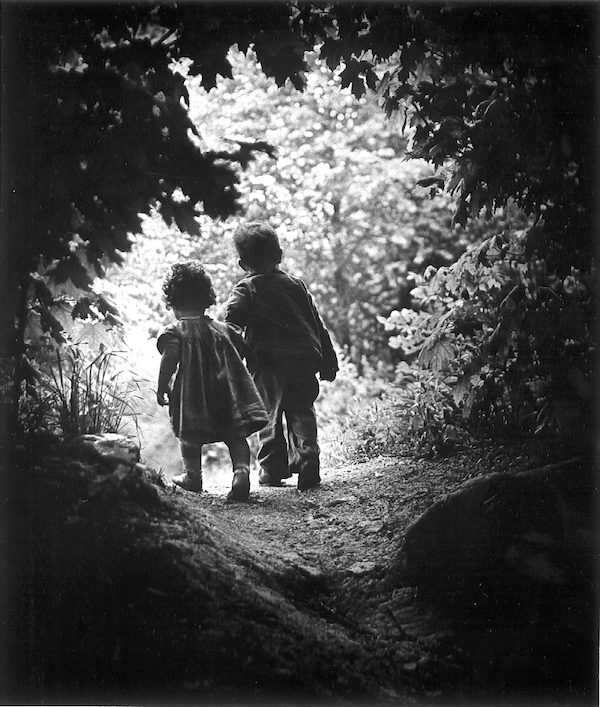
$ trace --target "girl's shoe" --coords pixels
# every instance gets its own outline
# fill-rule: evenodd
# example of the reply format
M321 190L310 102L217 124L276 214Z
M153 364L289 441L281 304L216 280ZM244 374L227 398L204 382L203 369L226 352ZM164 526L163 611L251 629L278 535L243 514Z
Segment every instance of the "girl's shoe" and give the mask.
M241 468L234 471L234 476L232 484L232 488L227 497L228 500L233 501L246 501L249 496L250 486L249 473L249 469L245 468Z
M191 474L187 472L183 472L183 473L172 478L172 483L185 490L192 492L200 493L202 490L202 475L198 473L196 474Z

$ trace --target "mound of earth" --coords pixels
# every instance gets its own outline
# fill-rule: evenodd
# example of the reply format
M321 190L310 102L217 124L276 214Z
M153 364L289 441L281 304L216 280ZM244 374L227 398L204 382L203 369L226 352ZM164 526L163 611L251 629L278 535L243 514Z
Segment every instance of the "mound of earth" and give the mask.
M12 549L9 584L12 601L10 687L6 692L15 701L85 704L147 702L322 704L326 702L414 704L542 698L593 704L595 690L589 645L581 646L576 660L570 660L553 636L537 649L523 614L515 615L510 633L501 633L488 612L468 615L420 588L406 569L403 547L407 528L440 497L486 472L526 469L540 463L540 449L506 449L501 456L492 449L468 451L449 459L431 461L407 456L382 458L324 470L322 486L301 495L291 480L281 488L258 487L255 476L249 503L226 503L227 486L210 483L202 494L192 494L163 484L139 464L55 455L20 469L9 541ZM564 664L557 677L553 671L559 659ZM544 583L533 582L538 591L547 592ZM559 630L568 637L568 621ZM519 661L528 668L514 673Z

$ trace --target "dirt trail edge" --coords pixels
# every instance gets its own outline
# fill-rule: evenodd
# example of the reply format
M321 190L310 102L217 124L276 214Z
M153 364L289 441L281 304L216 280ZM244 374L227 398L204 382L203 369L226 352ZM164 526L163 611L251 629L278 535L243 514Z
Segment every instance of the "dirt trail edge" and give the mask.
M263 583L268 575L288 576L288 585L284 579L281 594L303 613L303 625L310 624L328 651L340 652L338 663L348 662L338 677L329 672L334 682L321 685L321 696L343 694L378 700L405 703L417 698L437 701L450 690L459 688L462 650L454 641L452 632L441 617L416 601L416 587L403 585L394 574L405 528L441 493L456 487L468 475L459 468L449 475L447 468L430 464L426 475L413 460L383 457L367 462L325 469L321 487L301 494L295 489L295 477L276 488L259 486L253 473L251 497L247 503L228 503L225 498L226 488L209 484L200 496L174 488L170 498L190 517L203 518L223 540L241 546L256 567L263 567ZM308 648L301 639L295 649L293 661L301 666ZM283 669L277 664L282 652L278 650L272 666L276 674ZM270 640L276 646L278 630L273 629ZM350 644L355 655L346 653ZM314 678L308 673L307 684Z
M144 467L57 456L21 471L12 527L15 540L12 585L15 599L13 664L16 704L236 704L318 705L327 704L529 704L532 697L539 703L594 704L587 679L576 681L577 672L550 643L540 647L527 634L528 616L509 621L510 631L499 632L481 616L462 626L446 608L417 590L403 571L399 555L407 527L439 498L474 477L495 470L533 467L533 460L513 449L499 455L492 449L435 461L391 456L323 470L321 487L299 494L292 478L279 488L260 487L253 472L251 496L247 503L227 503L227 487L208 477L202 495L159 484ZM552 650L565 666L555 686L551 683L556 666Z

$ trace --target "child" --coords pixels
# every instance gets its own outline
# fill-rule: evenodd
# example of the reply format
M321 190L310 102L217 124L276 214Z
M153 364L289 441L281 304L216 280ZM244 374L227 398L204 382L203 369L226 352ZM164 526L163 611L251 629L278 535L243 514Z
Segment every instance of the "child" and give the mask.
M246 437L263 427L269 420L258 392L237 350L231 341L227 325L213 320L204 314L205 309L215 303L215 294L209 277L199 263L190 261L174 264L163 285L164 301L173 310L178 322L167 327L159 336L157 345L161 358L157 395L158 404L163 406L168 403L173 432L179 439L184 472L172 479L175 484L189 491L200 492L202 488L201 453L203 444L222 441L227 445L233 465L234 474L232 488L227 499L243 501L248 498L250 487L249 475L250 453ZM171 389L170 382L175 373L175 379Z
M316 373L324 380L334 381L338 367L337 358L327 331L304 282L279 269L282 253L276 232L268 223L256 221L242 226L234 233L234 243L240 259L239 264L248 274L234 289L226 305L225 321L244 332L247 363L268 412L270 422L260 431L258 459L260 465L259 484L279 487L283 479L298 473L298 489L302 492L315 487L321 482L317 426L314 405L319 389ZM284 434L283 420L284 414L287 427L287 443Z

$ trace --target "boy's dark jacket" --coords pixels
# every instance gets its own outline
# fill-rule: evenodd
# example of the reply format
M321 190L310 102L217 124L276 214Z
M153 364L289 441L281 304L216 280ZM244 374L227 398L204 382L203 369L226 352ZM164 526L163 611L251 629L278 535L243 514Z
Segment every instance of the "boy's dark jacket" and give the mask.
M245 353L249 369L253 371L262 366L287 368L289 364L310 368L326 380L333 380L338 369L337 358L328 332L319 314L311 295L303 281L280 270L264 274L249 274L236 285L226 305L225 321L244 331Z

